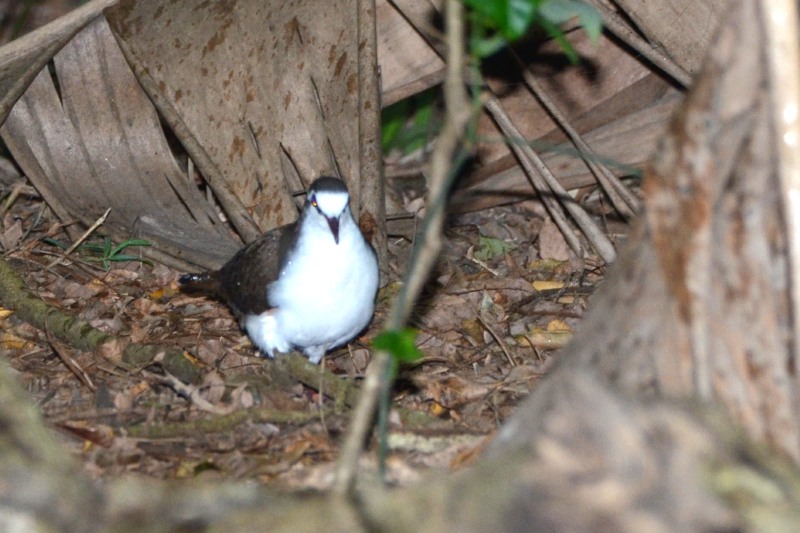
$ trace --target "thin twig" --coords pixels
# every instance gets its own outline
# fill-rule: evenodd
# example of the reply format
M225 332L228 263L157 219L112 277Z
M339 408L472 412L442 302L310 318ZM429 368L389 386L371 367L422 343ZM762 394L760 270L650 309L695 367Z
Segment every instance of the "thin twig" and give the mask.
M3 206L2 210L0 210L0 215L4 215L8 211L19 196L22 190L25 186L25 183L22 181L18 181L13 187L11 192L5 202ZM1 220L0 224L2 224Z
M38 226L48 206L46 202L42 202L40 207L32 223L28 225L28 227L21 238L20 242L26 241L29 236Z
M479 259L475 258L471 247L466 254L466 258L484 269L495 277L500 277L500 272L490 267L483 261Z
M517 366L517 364L513 359L510 354L505 344L496 332L479 316L477 318L480 323L485 329L494 339L500 347L510 365L513 367Z
M108 208L103 215L99 218L65 251L63 255L52 261L46 268L50 269L61 263L64 258L68 256L87 238L100 226L104 223L112 208Z
M150 372L142 371L143 375L155 381L168 386L174 390L177 394L190 400L192 404L202 411L217 415L226 415L231 413L239 407L234 403L224 406L217 406L202 397L201 391L197 387L184 383L180 380L165 370L165 375L160 375Z
M445 11L445 23L447 34L447 74L444 85L445 101L445 123L432 155L426 215L421 237L416 248L403 286L387 316L386 329L391 330L400 329L406 323L414 305L437 259L442 245L441 236L445 219L445 207L450 185L454 176L453 170L465 157L458 155L462 145L463 135L472 116L472 111L462 77L464 58L463 42L464 38L463 6L459 0L447 0ZM360 452L367 435L382 388L389 388L387 373L391 366L390 355L379 351L367 371L362 394L351 420L350 428L342 449L337 468L334 491L342 496L349 493L354 484Z
M92 392L96 392L96 387L87 373L67 352L67 347L61 343L52 338L48 332L47 334L48 342L53 350L67 367L78 379L82 383Z

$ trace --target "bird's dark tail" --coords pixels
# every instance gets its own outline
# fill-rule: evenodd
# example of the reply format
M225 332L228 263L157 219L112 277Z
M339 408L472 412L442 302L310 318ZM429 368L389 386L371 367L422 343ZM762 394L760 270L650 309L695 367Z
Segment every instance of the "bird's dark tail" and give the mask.
M191 273L182 275L179 279L180 288L183 292L191 294L203 294L213 296L219 294L220 285L215 271L208 271L200 273Z

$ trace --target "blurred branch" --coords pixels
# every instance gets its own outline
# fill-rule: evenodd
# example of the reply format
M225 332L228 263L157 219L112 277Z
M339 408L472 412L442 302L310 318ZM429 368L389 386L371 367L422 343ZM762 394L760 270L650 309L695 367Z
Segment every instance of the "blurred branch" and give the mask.
M800 55L798 51L798 28L800 24L797 9L797 3L789 0L762 1L763 19L767 29L764 33L768 37L767 46L770 61L769 68L770 94L777 141L775 149L778 154L778 170L786 222L787 242L789 250L789 271L796 275L791 275L790 297L791 307L789 314L793 319L793 338L794 358L800 357L800 278L796 274L800 265L800 155L798 151L798 139L800 135Z
M403 287L389 312L385 328L389 330L399 330L406 324L415 303L438 257L442 244L441 237L445 219L446 201L458 161L463 161L463 144L465 131L472 115L470 102L462 76L465 56L464 51L464 35L463 6L459 0L447 0L445 11L445 25L447 33L447 71L444 87L445 109L446 115L443 129L437 141L432 157L428 186L427 211L422 233L418 240ZM378 352L368 370L363 388L362 396L354 413L348 435L342 448L334 490L341 495L350 491L355 480L358 458L372 421L381 391L391 387L389 372L391 364L390 354Z

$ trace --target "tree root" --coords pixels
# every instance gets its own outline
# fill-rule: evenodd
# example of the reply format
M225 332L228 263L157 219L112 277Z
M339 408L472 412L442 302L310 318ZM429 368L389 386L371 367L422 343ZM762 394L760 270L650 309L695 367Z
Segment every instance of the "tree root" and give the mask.
M322 366L311 364L305 357L294 353L277 357L275 364L294 379L319 392L333 398L338 406L345 405L352 408L356 403L361 392L359 387L352 381L343 379L327 370Z
M14 311L19 318L44 331L55 338L80 350L89 351L117 365L125 367L129 370L135 368L142 368L152 364L157 355L162 354L159 363L164 369L187 384L197 382L201 376L201 370L177 348L157 345L131 343L93 327L85 320L67 313L44 301L28 288L22 278L5 259L0 259L0 304Z
M313 412L303 411L284 411L262 408L250 408L248 409L240 409L224 415L218 415L210 418L193 420L155 425L147 423L128 427L124 430L128 436L135 438L159 439L181 437L200 434L224 432L231 431L238 426L246 422L258 424L271 424L301 425L331 414L332 410L327 409Z

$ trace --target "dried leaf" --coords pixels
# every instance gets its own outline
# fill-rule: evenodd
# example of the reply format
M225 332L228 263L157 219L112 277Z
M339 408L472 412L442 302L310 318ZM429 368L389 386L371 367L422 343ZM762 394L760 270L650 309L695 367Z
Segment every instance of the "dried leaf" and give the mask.
M531 284L534 289L538 291L550 290L555 289L560 289L564 287L564 282L555 280L536 280Z
M539 235L539 254L542 259L554 259L560 261L565 261L569 259L569 248L560 230L550 218L546 218Z
M77 34L54 58L57 86L47 68L40 72L14 107L0 130L3 139L17 162L59 217L64 221L78 219L89 226L111 207L104 229L119 242L125 241L135 229L137 236L161 245L142 250L145 255L166 260L165 250L181 250L172 259L173 264L186 265L184 257L209 266L217 266L235 252L237 246L220 225L213 210L187 175L179 170L165 137L156 111L134 77L104 19L100 17Z
M551 333L567 333L572 332L572 328L564 321L560 319L556 319L549 322L546 327L546 330Z
M103 447L109 448L114 444L115 436L113 428L105 425L90 424L84 421L68 421L59 425L64 429L80 438Z
M634 0L619 0L618 3L628 17L633 20L637 28L651 41L652 46L661 50L689 72L694 72L698 69L710 42L715 34L714 30L720 18L729 7L729 3L721 0L714 0L702 2L688 2L684 0L665 0L654 5L645 7L641 2Z
M260 231L293 221L298 214L292 195L320 174L339 175L349 184L354 212L360 217L362 167L379 157L378 151L365 152L366 144L377 142L377 128L372 132L365 124L379 113L377 95L366 86L377 81L373 64L362 64L374 50L359 22L360 3L354 0L275 2L269 4L247 1L227 1L222 9L216 2L128 0L107 11L108 18L141 82L196 163L230 219L245 240L253 239Z
M220 373L212 370L204 374L201 388L203 397L209 402L213 404L219 404L225 392L225 381Z
M0 49L0 70L3 74L0 78L0 124L4 121L11 108L31 81L45 66L55 53L63 47L73 36L79 30L94 19L107 7L113 4L118 0L94 0L35 31L16 40Z
M515 338L520 344L533 347L538 349L551 350L557 349L563 347L572 337L572 333L560 331L556 332L543 331L537 327L522 336Z
M121 363L122 361L124 350L126 346L125 342L118 338L114 338L102 344L95 349L96 355L114 363Z
M482 293L480 312L481 319L490 324L496 324L506 319L506 313L503 307L497 304L485 289Z
M21 221L17 221L6 229L0 236L0 245L5 250L9 250L17 247L24 233L22 226Z
M242 409L246 409L255 406L255 399L252 392L248 390L246 384L240 384L231 394L231 398L232 404ZM266 426L262 426L261 430L264 431L268 428L273 428L275 427L270 425Z

